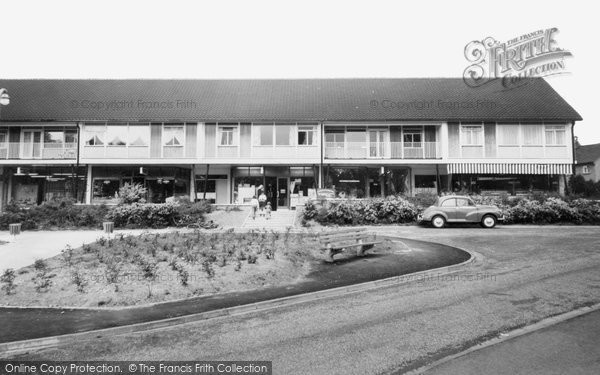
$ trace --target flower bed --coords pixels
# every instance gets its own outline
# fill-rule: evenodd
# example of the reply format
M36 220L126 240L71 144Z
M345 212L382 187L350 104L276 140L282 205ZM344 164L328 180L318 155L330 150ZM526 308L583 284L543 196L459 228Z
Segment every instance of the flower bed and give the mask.
M84 245L79 248L66 247L61 254L49 259L38 259L33 265L17 270L3 270L0 274L0 305L23 306L99 306L132 305L226 292L256 289L264 286L292 284L309 272L313 261L319 257L319 244L315 235L306 234L254 232L248 233L194 231L185 233L142 234L138 236L117 235L111 238L101 237L94 243Z

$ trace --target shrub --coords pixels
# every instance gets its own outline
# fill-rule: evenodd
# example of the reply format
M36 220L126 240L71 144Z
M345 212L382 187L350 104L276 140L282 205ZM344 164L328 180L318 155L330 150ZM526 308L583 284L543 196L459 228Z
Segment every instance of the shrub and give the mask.
M147 193L147 189L143 185L139 184L135 184L125 183L119 190L118 194L120 203L123 204L141 203L145 203L145 197Z
M347 200L333 201L326 207L318 207L310 202L305 207L303 215L303 221L314 220L322 224L355 225L374 224L409 223L415 221L419 211L418 207L401 197L390 197L386 198L379 198L360 200Z
M76 270L72 272L72 281L74 285L75 283L78 292L82 293L86 292L85 291L86 286L87 288L88 282L83 274L80 270Z
M1 288L8 295L12 294L16 288L14 281L16 277L15 272L15 270L11 268L7 269L6 269L0 278L0 282L3 284Z
M95 206L75 205L73 200L67 199L58 199L45 202L38 206L30 206L22 205L12 202L6 205L4 213L0 214L0 229L6 230L9 223L22 223L22 230L55 228L97 227L101 224L108 210L104 205Z

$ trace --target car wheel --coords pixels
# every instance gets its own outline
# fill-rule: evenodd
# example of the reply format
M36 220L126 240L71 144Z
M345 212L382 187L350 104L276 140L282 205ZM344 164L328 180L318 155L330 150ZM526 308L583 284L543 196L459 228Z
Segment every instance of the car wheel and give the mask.
M440 215L437 215L432 218L431 223L434 228L442 228L445 226L446 222L445 218L444 217Z
M491 215L485 215L482 219L481 223L482 227L487 228L493 228L496 226L497 220L495 216Z

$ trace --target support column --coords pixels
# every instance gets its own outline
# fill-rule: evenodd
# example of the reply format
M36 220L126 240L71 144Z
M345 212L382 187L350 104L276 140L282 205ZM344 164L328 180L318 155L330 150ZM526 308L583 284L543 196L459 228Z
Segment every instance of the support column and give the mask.
M195 174L195 165L193 164L191 165L190 182L190 202L195 202L196 197L196 193Z
M320 164L318 168L318 187L319 189L323 188L323 164Z
M88 164L87 168L86 189L85 203L91 206L93 193L92 174L92 165Z
M12 189L13 177L13 173L12 169L9 169L8 172L8 179L7 196L7 200L6 198L7 203L8 203L12 201Z

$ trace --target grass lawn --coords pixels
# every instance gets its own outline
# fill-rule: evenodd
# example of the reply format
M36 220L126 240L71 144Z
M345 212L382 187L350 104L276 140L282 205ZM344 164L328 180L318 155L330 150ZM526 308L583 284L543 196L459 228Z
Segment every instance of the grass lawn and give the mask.
M314 235L267 232L237 233L231 231L216 233L196 231L185 233L174 232L158 234L118 235L110 239L102 237L95 242L75 249L68 247L59 255L52 258L36 261L33 265L16 270L14 282L15 288L9 296L3 291L0 295L0 306L84 306L88 307L136 305L225 292L249 290L272 285L283 285L297 281L310 272L312 262L318 259L318 242Z

